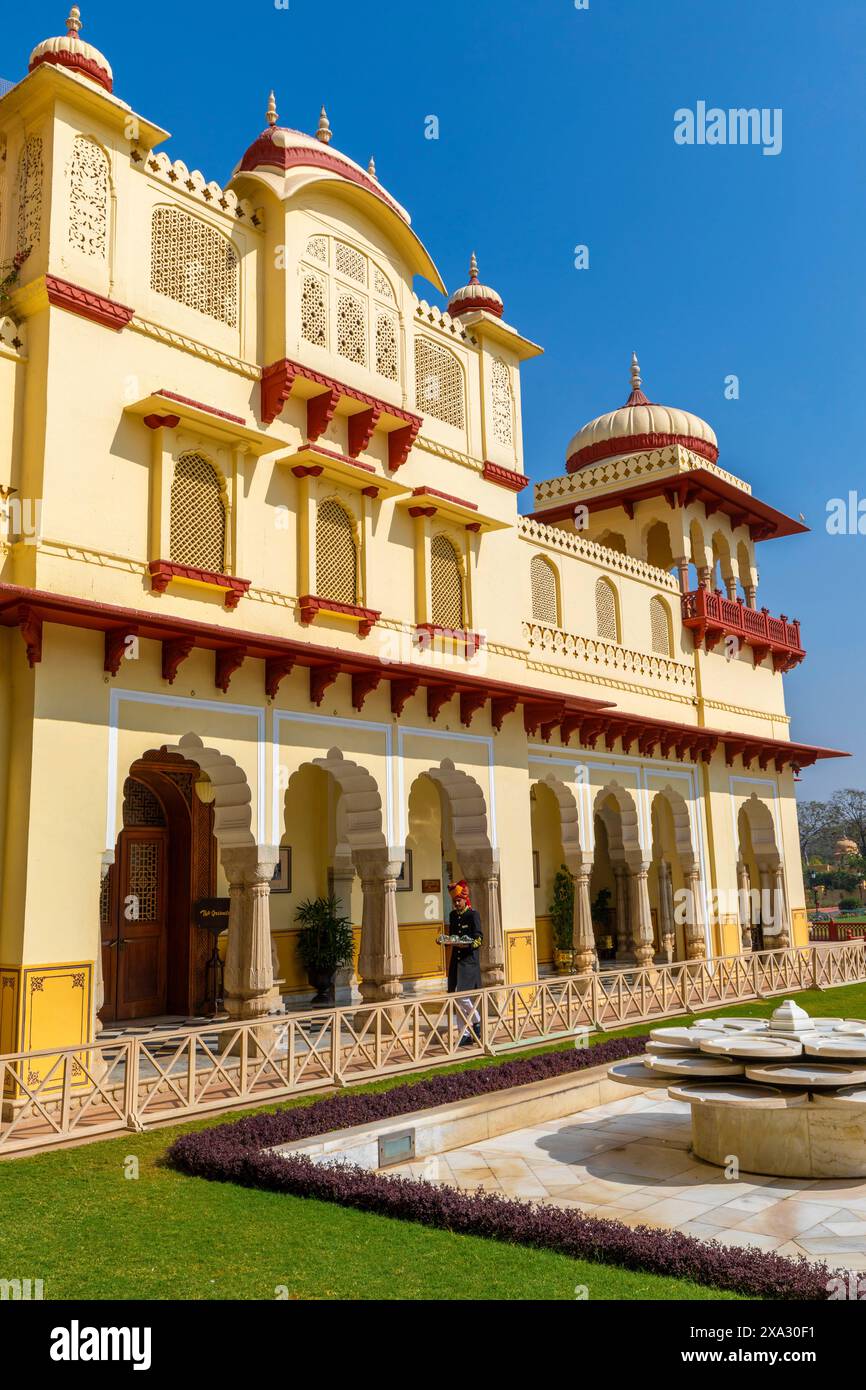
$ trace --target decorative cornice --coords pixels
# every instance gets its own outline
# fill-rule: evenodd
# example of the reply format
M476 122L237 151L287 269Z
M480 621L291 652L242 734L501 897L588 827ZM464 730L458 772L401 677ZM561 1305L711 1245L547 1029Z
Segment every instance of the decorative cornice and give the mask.
M607 667L611 671L627 671L655 680L693 688L695 684L695 666L665 656L638 651L600 639L569 633L550 625L532 620L523 622L523 631L530 652L537 649L576 661L582 661Z
M51 305L60 308L116 331L120 331L128 326L135 312L132 308L54 275L45 275L29 282L13 292L11 299L14 312L25 319Z
M208 181L198 169L192 171L180 160L172 161L165 152L150 154L134 146L130 155L131 164L134 168L169 187L202 203L219 217L224 216L234 223L241 223L262 231L265 225L263 209L254 207L247 199L239 198L233 190L224 188L214 181Z
M482 475L486 480L516 493L520 492L529 484L529 480L524 474L487 460L482 464Z
M251 380L260 380L262 373L261 368L253 363L237 358L148 320L133 316L129 324L130 329L164 344L202 359Z
M547 547L580 560L589 562L668 591L679 593L679 585L676 577L635 557L613 550L576 533L564 531L528 516L521 516L518 520L517 533L519 538L534 545Z

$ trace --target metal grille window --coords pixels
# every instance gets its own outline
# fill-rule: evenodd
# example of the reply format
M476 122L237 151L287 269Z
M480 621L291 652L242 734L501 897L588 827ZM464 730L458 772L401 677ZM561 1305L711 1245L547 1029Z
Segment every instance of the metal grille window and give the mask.
M217 472L207 459L197 453L186 453L176 461L171 493L170 558L172 562L221 574L225 565L226 516L222 490Z
M178 209L162 207L154 210L152 218L151 267L151 286L153 290L231 327L236 327L238 320L238 261L232 246L217 230Z
M492 363L492 386L493 432L495 441L505 446L513 446L513 407L510 372L506 362L497 358Z
M327 347L327 305L325 285L317 275L308 273L303 276L301 294L301 335L306 341L318 346Z
M619 641L616 600L614 590L607 580L599 579L596 584L595 592L597 631L598 637L604 640L615 642Z
M465 414L463 380L459 361L453 353L425 338L417 337L415 343L416 404L425 412L437 419L460 429L465 428Z
M316 591L318 596L353 605L358 603L358 572L357 549L352 521L345 508L332 498L319 503L317 510L316 535Z
M559 616L556 574L551 564L542 556L535 556L531 563L532 615L534 620L559 627Z
M366 257L354 248L338 240L335 245L335 265L338 272L362 285L366 283Z
M464 588L460 562L455 546L443 535L433 536L431 547L431 620L434 625L453 630L462 630L464 623Z
M337 297L337 351L343 358L364 366L367 362L367 321L364 303L353 295L343 291Z
M28 137L18 163L18 206L16 250L20 253L27 252L40 242L42 211L42 192L43 176L42 139L36 136Z
M376 371L380 375L396 382L398 376L397 349L397 325L391 314L380 310L376 316L375 346L376 360Z
M306 251L307 255L327 265L328 255L328 241L326 237L322 236L313 236L308 241Z
M668 611L663 601L657 597L653 597L650 602L651 638L653 652L668 657L672 655L671 648L670 627Z

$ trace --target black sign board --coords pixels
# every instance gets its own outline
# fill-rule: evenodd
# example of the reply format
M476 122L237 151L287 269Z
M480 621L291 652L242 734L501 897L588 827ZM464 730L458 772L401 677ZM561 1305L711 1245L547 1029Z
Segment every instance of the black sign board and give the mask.
M218 934L227 929L229 921L229 911L230 899L226 898L205 898L197 900L194 905L193 911L196 924Z

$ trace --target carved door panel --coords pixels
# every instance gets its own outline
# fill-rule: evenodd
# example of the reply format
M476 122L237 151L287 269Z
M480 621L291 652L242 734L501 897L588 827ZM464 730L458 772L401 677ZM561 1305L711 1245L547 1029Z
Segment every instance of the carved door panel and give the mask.
M130 1019L158 1015L166 1012L166 968L167 946L166 895L167 830L148 828L124 830L120 837L120 851L118 868L116 962L115 1018Z

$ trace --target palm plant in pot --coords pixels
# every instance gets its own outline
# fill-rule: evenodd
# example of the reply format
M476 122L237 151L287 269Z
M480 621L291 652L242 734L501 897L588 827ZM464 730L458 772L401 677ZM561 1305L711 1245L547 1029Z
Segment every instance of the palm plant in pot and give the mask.
M353 955L353 934L350 919L341 914L339 901L334 894L303 901L296 910L295 919L302 926L297 938L297 949L309 981L316 992L311 1004L318 1005L334 1004L335 999L334 981L337 971L352 963Z
M563 864L555 875L553 882L553 896L549 908L554 944L554 952L557 970L571 971L573 967L574 893L574 883L571 873Z

